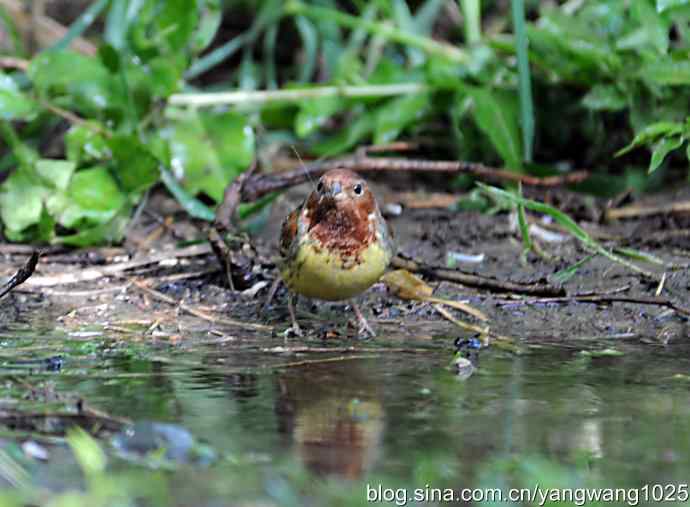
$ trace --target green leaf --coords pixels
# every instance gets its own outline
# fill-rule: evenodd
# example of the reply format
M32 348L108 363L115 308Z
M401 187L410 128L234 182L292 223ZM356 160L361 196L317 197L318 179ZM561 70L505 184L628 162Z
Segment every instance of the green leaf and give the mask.
M218 203L222 200L223 192L228 183L249 166L254 158L255 142L254 134L245 117L234 112L218 113L199 111L190 114L184 118L175 122L161 133L170 143L172 169L178 179L182 180L183 187L193 196L202 191Z
M49 194L49 190L43 186L24 168L17 168L0 187L0 216L5 226L5 231L9 238L15 240L21 239L21 231L40 222L43 205L43 199Z
M586 94L582 101L583 106L591 110L600 111L616 111L624 109L627 104L627 98L615 85L597 84Z
M76 164L72 161L53 159L40 159L35 164L36 173L40 176L43 181L48 183L53 188L62 192L67 190L70 180L76 168Z
M188 213L192 217L211 222L215 220L215 214L213 210L187 192L177 181L170 171L163 169L161 172L161 179L171 193Z
M216 36L222 20L222 12L220 0L207 0L202 3L202 11L198 26L194 34L193 43L193 50L197 53L202 51L208 47Z
M684 138L681 136L675 136L673 137L664 137L657 142L653 147L648 173L650 174L656 170L661 165L668 153L677 149L684 143Z
M70 107L86 115L90 116L109 108L121 107L126 101L119 81L115 79L101 63L98 59L86 56L70 51L52 51L40 54L31 61L28 71L28 75L39 93L50 97L57 96L68 96L70 100Z
M59 213L58 220L61 225L70 228L88 225L99 225L110 221L126 203L126 197L120 190L115 180L105 166L98 166L76 172L70 182L65 198L62 202L52 202L49 207L56 211L60 204L65 206Z
M685 6L690 4L690 0L656 0L656 8L659 13L663 12L672 8L681 6Z
M0 72L0 120L30 120L34 118L38 111L38 107L34 101L22 93L13 78L4 73Z
M101 161L110 155L107 143L103 136L96 131L100 126L94 123L90 129L88 124L79 125L75 125L69 129L65 136L65 144L67 159L73 161L76 165L81 165L85 163Z
M52 239L53 243L68 245L78 247L83 247L106 243L107 244L117 243L121 242L124 237L129 222L129 218L124 211L128 208L122 208L124 209L106 223L82 229L73 234L58 236Z
M116 49L112 45L108 44L102 44L98 50L98 56L100 60L103 64L110 72L114 74L120 71L120 56Z
M298 137L303 138L313 133L321 127L334 115L347 107L348 102L341 97L333 96L331 97L325 97L302 101L299 105L299 111L295 118L295 131Z
M376 111L376 124L374 134L374 144L381 144L389 143L397 138L401 131L416 120L418 120L426 114L430 108L431 103L429 94L423 93L409 95L393 98L387 102Z
M73 22L69 29L62 38L51 47L50 50L65 50L76 38L81 36L86 30L97 18L101 12L105 9L109 2L109 0L96 0Z
M127 41L127 34L129 30L130 24L135 17L135 13L128 13L129 7L129 0L112 0L109 8L105 22L104 40L118 50L124 49Z
M560 270L548 276L550 282L555 284L562 285L569 281L572 277L576 275L580 267L596 256L594 254L590 254L568 267Z
M123 189L127 192L142 192L158 181L160 174L158 168L159 164L156 158L139 140L136 136L124 135L118 135L108 139L107 143L112 153L114 171Z
M534 125L535 123L531 84L531 74L529 65L528 50L528 42L525 25L525 8L523 0L512 0L512 13L516 42L516 51L518 67L518 86L520 105L520 123L524 153L523 154L523 160L527 162L532 162L534 134Z
M488 137L494 147L501 157L508 168L515 170L520 170L522 166L522 150L518 126L516 106L514 98L488 89L468 88L468 92L474 102L474 119L478 126Z
M668 53L669 43L669 39L670 23L653 8L649 0L639 0L631 4L632 10L634 15L641 24L645 32L649 42L659 53L664 54Z
M304 52L304 60L300 66L298 82L308 82L313 75L316 65L318 46L318 34L312 22L303 16L295 16L295 24L301 38Z
M351 148L370 134L373 128L375 120L373 113L368 112L357 115L354 120L349 123L336 134L312 146L312 151L317 155L326 157L336 155L344 152Z
M191 38L198 21L198 17L197 0L167 0L162 3L163 7L161 11L157 13L154 18L154 25L157 30L157 36L167 42L170 52L176 52L181 50L190 44Z
M90 435L80 428L69 430L67 437L67 441L73 453L83 472L87 476L104 473L107 462L106 455L97 442Z
M438 18L439 12L443 7L445 3L445 0L426 0L417 10L414 14L414 24L416 33L427 36L431 34L434 24Z
M682 133L683 131L683 124L672 122L658 122L649 125L636 135L632 142L615 153L616 157L620 156L639 146L647 144L654 141L662 136L670 136Z
M686 85L690 84L690 61L686 60L673 60L669 58L665 58L643 64L638 74L643 79L648 82L660 85L668 85L672 86L679 85Z

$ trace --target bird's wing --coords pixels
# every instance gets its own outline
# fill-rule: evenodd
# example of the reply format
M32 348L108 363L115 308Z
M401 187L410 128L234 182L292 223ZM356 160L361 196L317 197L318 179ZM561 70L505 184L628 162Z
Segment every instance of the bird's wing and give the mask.
M298 227L298 219L302 206L299 206L289 214L283 222L281 231L279 248L281 256L285 258L289 255L290 249L297 235Z

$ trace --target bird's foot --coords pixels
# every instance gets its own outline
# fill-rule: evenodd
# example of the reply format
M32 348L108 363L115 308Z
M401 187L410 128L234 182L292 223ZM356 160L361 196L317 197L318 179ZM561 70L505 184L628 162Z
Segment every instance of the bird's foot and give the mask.
M290 294L288 296L288 308L291 320L291 326L285 332L284 336L287 338L291 336L303 337L304 336L303 332L296 319L296 314L295 310L296 302L297 297Z
M283 334L284 338L288 338L295 337L303 338L305 334L297 322L293 322L293 324L284 331Z
M358 333L358 338L372 338L376 336L376 334L362 313L358 305L353 303L353 309L356 315L359 324Z

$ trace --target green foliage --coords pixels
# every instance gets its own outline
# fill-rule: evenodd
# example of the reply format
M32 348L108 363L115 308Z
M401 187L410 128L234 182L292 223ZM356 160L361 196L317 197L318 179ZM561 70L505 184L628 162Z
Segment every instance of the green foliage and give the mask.
M15 241L35 241L81 245L121 241L133 208L146 191L162 179L162 174L176 174L176 181L166 180L165 185L183 191L174 193L188 210L193 203L198 204L196 216L208 220L214 218L211 211L194 198L194 194L203 193L217 202L222 198L223 188L252 162L255 148L253 130L246 117L231 113L168 114L160 102L181 89L186 71L197 53L208 47L220 25L222 11L218 0L132 1L96 2L76 20L64 38L31 59L25 73L0 74L0 120L4 121L2 132L18 164L0 188L0 213L6 238ZM64 137L64 160L42 159L34 150L52 119L47 113L58 113L73 124ZM83 33L100 13L105 19L104 40L95 56L88 56L66 49L70 41ZM33 121L36 126L16 131L7 121Z
M618 165L626 171L635 171L635 153L618 162L613 157L642 147L651 151L648 173L679 157L689 137L687 104L690 99L690 67L686 57L690 48L690 2L683 0L597 1L554 4L516 1L507 6L470 0L456 2L466 24L438 35L446 3L440 0L356 2L345 12L335 0L231 2L216 0L99 0L91 3L52 47L33 56L24 70L0 73L0 132L13 153L2 161L11 173L0 187L0 212L6 237L12 240L83 244L120 241L131 212L148 189L161 182L193 217L212 220L214 207L203 204L204 197L217 204L225 186L247 168L263 145L301 143L300 150L316 156L337 156L363 143L386 143L407 137L439 139L445 156L503 165L513 171L532 171L532 157L543 165L559 163L590 167ZM69 49L69 43L92 30L96 19L103 28L96 55L84 55ZM54 135L56 115L71 125L62 139L63 158L43 152L47 136ZM17 57L27 57L13 20L0 10L0 22ZM223 41L217 35L225 20L240 13L246 29ZM243 90L209 100L199 90ZM483 18L504 21L499 31L482 25ZM204 109L185 109L204 98Z

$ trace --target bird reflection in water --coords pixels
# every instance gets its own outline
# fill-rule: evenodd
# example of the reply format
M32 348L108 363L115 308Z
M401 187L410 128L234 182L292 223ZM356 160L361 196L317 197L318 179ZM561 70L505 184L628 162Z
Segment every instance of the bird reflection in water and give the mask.
M280 423L280 429L306 468L319 475L334 475L349 479L361 478L379 458L384 430L384 416L376 385L368 378L365 366L368 361L356 361L316 365L295 369L280 374L277 380L278 393L276 411Z

